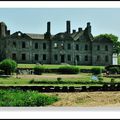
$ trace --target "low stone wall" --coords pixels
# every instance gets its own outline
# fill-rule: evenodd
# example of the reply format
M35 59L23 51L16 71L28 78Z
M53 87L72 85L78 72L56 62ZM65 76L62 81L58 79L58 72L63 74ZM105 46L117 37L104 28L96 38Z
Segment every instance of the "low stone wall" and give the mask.
M71 86L67 87L69 86L62 86L64 87L58 86L0 86L0 89L10 89L17 90L15 89L20 90L26 91L27 90L32 90L42 92L87 92L102 91L120 91L120 85L119 83L117 84L105 84L102 86L83 86L77 87Z

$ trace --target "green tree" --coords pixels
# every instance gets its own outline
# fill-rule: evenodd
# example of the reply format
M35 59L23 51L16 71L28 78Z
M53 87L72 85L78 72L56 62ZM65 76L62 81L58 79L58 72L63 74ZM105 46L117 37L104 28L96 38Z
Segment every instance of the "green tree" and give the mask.
M12 73L16 70L17 66L17 64L14 60L10 59L7 59L3 60L0 64L0 69L4 71L5 75L11 75L11 73Z
M110 34L101 34L99 35L94 37L95 39L99 38L97 39L101 38L105 38L110 39L113 43L113 52L119 54L120 52L120 41L118 41L118 37L116 35Z

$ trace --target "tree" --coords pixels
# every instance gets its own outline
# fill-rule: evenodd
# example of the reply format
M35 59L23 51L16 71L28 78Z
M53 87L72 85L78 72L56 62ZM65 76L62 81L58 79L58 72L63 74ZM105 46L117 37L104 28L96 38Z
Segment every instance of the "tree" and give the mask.
M11 73L12 73L16 70L17 64L14 60L10 59L7 59L3 60L0 64L0 69L4 71L5 75L11 75Z
M118 41L118 37L116 35L110 34L101 34L99 35L94 37L95 39L99 38L97 39L101 38L105 38L110 39L113 43L113 53L115 53L119 54L120 52L120 41Z

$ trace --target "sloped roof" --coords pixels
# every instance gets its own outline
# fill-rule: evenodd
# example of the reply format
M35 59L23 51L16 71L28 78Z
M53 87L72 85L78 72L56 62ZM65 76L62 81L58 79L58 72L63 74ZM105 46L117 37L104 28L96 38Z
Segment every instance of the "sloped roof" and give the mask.
M79 32L77 32L72 34L71 36L74 40L78 40L80 36L84 35L83 34L83 31Z
M27 35L31 38L34 39L44 39L44 34L38 34L28 33L24 33Z
M64 32L62 33L63 32L59 33L52 37L54 38L51 39L56 40L73 40L73 39L70 34Z
M18 31L14 33L9 36L10 37L15 38L13 37L17 38L15 37L20 38L30 38L31 39L27 34L20 32L22 31Z

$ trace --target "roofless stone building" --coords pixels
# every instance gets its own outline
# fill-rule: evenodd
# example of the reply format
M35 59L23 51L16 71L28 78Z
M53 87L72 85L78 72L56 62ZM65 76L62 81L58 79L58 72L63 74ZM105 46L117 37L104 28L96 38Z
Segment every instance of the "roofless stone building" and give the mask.
M7 29L7 25L3 22L0 23L0 60L2 60L6 58L10 58L15 60L18 63L32 63L53 64L57 64L66 63L74 65L108 65L112 64L113 46L113 42L108 39L94 39L92 34L91 31L91 27L90 22L88 22L85 29L80 28L79 27L77 31L75 30L71 31L71 25L70 21L66 21L66 31L64 32L57 33L56 35L52 35L51 32L51 23L47 21L47 29L46 33L42 34L22 33L24 32L18 31L12 34L10 34L10 30Z

